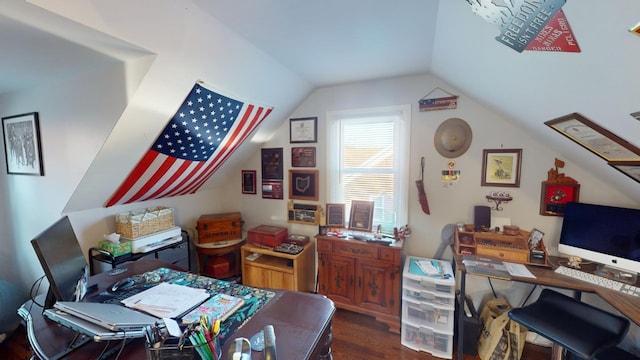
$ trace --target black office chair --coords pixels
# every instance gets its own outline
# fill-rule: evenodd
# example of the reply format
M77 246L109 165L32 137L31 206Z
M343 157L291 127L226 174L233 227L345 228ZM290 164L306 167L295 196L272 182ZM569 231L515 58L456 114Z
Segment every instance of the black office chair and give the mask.
M563 359L563 348L585 359L592 359L597 358L597 354L613 348L623 340L629 328L629 320L623 317L612 314L552 290L548 289L543 289L538 299L533 303L524 307L512 309L509 313L510 318L553 342L552 353L552 360L558 360Z

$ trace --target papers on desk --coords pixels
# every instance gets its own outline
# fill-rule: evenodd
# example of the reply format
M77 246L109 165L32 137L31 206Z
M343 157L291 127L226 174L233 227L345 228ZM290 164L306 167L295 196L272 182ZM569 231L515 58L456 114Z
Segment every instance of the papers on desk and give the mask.
M511 280L511 275L501 260L473 255L463 255L463 263L465 266L467 273L478 274L496 278Z
M463 255L463 263L465 266L467 273L472 273L503 279L510 280L514 276L518 277L535 278L535 277L527 268L524 264L511 263L488 257L484 257L475 255Z
M535 279L536 278L534 274L529 271L527 267L523 264L512 263L508 262L503 262L509 273L513 276L520 277L531 278Z
M175 318L182 315L196 306L208 299L209 295L205 289L192 288L187 286L167 283L160 283L160 284L134 295L121 301L125 306L138 310L143 311L160 318Z

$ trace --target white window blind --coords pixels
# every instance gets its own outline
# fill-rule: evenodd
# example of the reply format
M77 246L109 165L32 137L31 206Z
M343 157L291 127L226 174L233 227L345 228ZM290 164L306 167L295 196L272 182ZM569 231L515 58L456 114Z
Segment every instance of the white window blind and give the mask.
M373 231L380 224L384 233L392 233L394 227L399 227L407 223L408 171L410 116L410 105L331 112L327 114L329 134L328 149L328 185L329 203L345 203L347 218L350 213L351 200L374 201Z

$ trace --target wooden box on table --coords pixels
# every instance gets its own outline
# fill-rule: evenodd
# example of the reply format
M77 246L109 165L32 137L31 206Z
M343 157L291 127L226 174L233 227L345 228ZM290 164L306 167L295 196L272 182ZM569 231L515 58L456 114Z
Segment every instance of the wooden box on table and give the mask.
M240 212L230 212L228 213L222 213L201 215L197 222L198 242L201 244L242 238L242 224Z
M288 236L288 232L287 228L283 227L265 225L261 225L248 231L248 243L260 246L268 247L273 248L287 240Z
M548 254L546 249L542 240L539 241L535 251L531 250L528 243L530 232L520 230L516 235L510 235L500 232L464 231L456 230L455 237L454 248L457 254L462 255L475 255L491 257L499 259L503 261L526 264L548 266Z
M240 212L229 212L227 213L208 214L200 216L197 222L198 240L195 245L197 249L200 273L209 276L217 278L227 278L240 275L240 247L244 241L242 235L242 222Z

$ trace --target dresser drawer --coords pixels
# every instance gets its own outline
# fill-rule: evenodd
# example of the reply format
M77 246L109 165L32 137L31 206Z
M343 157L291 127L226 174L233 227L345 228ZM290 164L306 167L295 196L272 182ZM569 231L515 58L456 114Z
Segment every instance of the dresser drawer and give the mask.
M335 243L334 253L337 255L352 256L350 257L356 256L359 258L378 259L378 247L370 245L353 243L342 242Z
M333 252L333 241L320 238L318 238L317 243L317 251L320 252L329 252L329 253Z
M380 260L392 263L396 265L400 265L401 261L401 252L389 247L381 247L383 248L379 248L379 258Z

